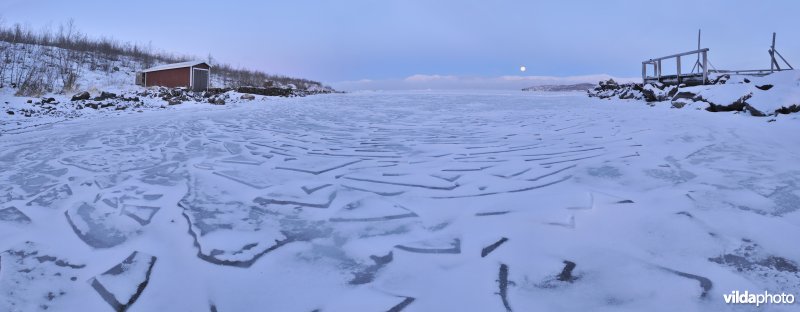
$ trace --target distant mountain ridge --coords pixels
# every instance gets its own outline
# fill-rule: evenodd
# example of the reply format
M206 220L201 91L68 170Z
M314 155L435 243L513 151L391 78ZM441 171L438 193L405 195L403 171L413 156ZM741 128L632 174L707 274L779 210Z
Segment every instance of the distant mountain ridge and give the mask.
M570 84L548 85L539 85L521 89L523 91L533 91L554 92L577 91L586 91L595 87L597 84L589 83L580 83L578 84Z

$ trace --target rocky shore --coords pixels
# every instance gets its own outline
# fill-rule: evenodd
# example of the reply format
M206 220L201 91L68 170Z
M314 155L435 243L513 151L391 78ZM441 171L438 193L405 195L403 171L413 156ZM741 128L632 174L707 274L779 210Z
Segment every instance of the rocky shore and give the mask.
M800 75L795 71L783 71L760 77L726 74L713 76L709 85L692 86L678 85L667 85L660 83L632 83L620 84L612 80L602 81L595 87L587 91L588 96L604 99L623 99L642 100L651 105L667 102L675 109L688 108L702 109L712 112L740 112L749 114L753 116L770 116L800 112Z

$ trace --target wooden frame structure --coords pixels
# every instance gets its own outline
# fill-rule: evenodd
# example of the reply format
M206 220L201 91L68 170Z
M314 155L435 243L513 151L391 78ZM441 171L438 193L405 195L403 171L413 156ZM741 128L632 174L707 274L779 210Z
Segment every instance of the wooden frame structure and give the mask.
M698 31L698 46L696 50L671 55L647 60L642 62L642 77L643 83L651 83L655 82L679 85L683 83L690 85L708 84L708 73L733 74L759 76L763 76L777 71L790 70L794 69L782 55L775 49L776 33L773 32L772 43L768 52L771 58L770 69L740 70L718 70L711 65L708 60L708 48L700 48L700 31ZM697 60L690 72L686 73L682 73L681 68L681 56L697 55ZM676 58L676 75L663 75L662 70L662 60ZM649 76L648 67L652 66L653 71L653 76ZM776 56L786 65L782 68ZM714 69L708 69L709 64Z
M709 71L708 66L708 58L707 56L709 49L707 48L695 50L647 60L642 62L642 78L644 83L653 82L663 82L679 84L684 81L689 80L696 80L702 77L702 84L706 84L708 81L708 75ZM684 73L681 72L681 56L694 55L697 54L700 61L698 61L700 73L692 73L694 72ZM662 60L676 58L677 70L675 75L662 75ZM652 66L653 70L654 76L648 76L648 66Z

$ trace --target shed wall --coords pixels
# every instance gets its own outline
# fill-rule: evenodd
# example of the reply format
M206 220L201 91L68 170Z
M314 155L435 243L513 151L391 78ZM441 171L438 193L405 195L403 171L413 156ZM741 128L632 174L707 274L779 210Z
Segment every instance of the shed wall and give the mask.
M190 87L190 70L188 66L183 68L179 68L160 71L150 72L146 73L146 86L182 87Z

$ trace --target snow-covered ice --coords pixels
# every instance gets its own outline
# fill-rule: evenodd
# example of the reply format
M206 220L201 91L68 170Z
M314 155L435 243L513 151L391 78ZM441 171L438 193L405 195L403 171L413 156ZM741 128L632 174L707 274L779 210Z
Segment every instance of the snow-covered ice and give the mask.
M100 311L126 308L130 311L654 311L740 310L725 304L721 295L740 290L798 293L800 252L794 239L800 236L800 122L795 114L776 116L774 121L737 114L646 106L637 101L591 99L580 93L492 92L418 92L366 92L285 99L266 99L222 107L192 106L180 109L67 120L39 127L0 129L0 279L0 311ZM771 305L764 310L787 311L796 306Z

